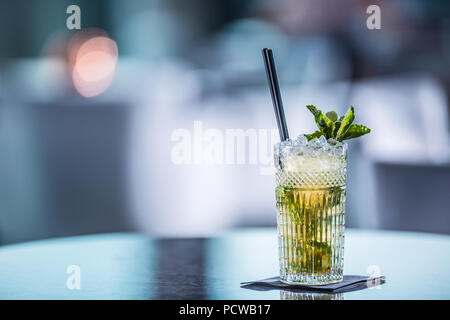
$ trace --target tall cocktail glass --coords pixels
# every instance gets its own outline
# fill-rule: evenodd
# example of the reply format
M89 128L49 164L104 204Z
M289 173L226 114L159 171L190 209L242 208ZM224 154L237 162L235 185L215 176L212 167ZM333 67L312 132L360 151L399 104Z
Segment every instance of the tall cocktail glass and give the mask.
M280 272L281 281L293 284L323 285L343 281L344 233L346 188L347 154L347 144L332 140L328 141L323 137L308 142L302 135L296 140L287 140L275 145L276 182L277 220Z

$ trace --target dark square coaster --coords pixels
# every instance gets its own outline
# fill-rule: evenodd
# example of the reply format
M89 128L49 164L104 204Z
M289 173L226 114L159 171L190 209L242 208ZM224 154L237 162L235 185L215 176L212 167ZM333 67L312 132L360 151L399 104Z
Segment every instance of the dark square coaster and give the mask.
M344 278L342 282L326 285L292 285L281 282L279 277L273 277L256 281L244 282L240 283L242 288L260 291L275 290L279 289L295 292L311 292L338 293L355 291L379 285L385 283L385 276L374 277L351 275L344 275Z

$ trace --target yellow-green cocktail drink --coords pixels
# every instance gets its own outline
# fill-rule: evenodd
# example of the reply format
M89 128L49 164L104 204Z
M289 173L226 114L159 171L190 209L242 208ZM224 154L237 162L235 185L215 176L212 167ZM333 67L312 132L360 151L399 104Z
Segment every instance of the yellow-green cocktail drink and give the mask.
M277 166L276 178L277 182L276 194L280 271L280 277L283 282L292 283L317 285L338 282L343 279L343 258L346 184L347 152L347 147L345 143L331 140L328 142L323 136L308 142L303 136L293 141L289 140L275 145L275 162Z

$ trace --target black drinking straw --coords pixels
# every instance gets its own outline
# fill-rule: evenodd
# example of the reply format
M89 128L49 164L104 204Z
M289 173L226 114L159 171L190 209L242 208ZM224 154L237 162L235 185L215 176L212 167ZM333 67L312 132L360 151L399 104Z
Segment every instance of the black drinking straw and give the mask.
M289 140L289 136L283 107L278 81L272 50L265 47L262 51L266 72L267 77L272 98L273 105L277 122L278 127L281 141Z

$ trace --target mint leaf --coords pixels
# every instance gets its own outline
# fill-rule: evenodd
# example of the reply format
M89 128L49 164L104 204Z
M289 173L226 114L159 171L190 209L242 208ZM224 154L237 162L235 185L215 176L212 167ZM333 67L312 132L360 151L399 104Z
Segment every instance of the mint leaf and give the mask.
M340 121L342 120L339 120L334 123L334 129L331 134L332 138L336 139L337 133L340 128L342 122Z
M337 132L336 140L341 141L343 141L345 135L347 131L351 125L355 118L354 113L354 109L352 105L347 112L342 120L342 122L338 131Z
M331 138L331 135L334 127L334 123L328 117L324 115L322 111L318 109L313 105L308 105L307 107L312 114L314 115L315 121L319 129L323 134L327 138Z
M330 111L325 114L327 118L334 122L338 119L338 116L336 112L334 111Z
M324 114L324 113L313 105L307 105L308 110L314 115L315 121L318 127L318 130L311 134L303 134L309 140L323 136L327 139L333 139L340 141L356 138L371 132L371 129L361 124L352 124L355 118L353 105L349 108L345 115L338 117L338 114L334 111L330 111Z
M344 136L343 140L346 140L359 137L366 134L371 132L371 129L363 125L359 124L352 124L347 131Z
M320 136L325 135L324 133L318 130L313 133L311 134L304 134L304 135L307 139L309 141L315 138L319 138Z

